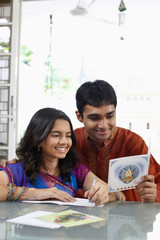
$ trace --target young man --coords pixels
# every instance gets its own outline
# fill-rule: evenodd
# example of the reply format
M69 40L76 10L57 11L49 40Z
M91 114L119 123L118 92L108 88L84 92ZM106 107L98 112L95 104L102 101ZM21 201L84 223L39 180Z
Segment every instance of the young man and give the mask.
M76 94L76 99L77 109L76 113L78 120L84 124L84 127L76 129L75 131L77 142L76 147L81 156L83 164L87 165L99 178L106 182L108 181L108 172L110 159L143 154L147 154L148 149L143 139L135 133L129 130L122 128L116 126L116 113L117 99L116 94L112 86L104 80L97 80L93 82L86 82L79 87ZM123 191L127 201L133 201L160 202L160 194L158 190L160 189L160 166L151 154L150 160L149 175L143 177L142 182L135 188L137 189Z

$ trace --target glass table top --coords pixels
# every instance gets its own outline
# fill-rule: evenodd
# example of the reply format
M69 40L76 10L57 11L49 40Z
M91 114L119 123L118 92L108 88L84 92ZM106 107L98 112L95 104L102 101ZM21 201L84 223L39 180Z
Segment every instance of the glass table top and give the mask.
M84 239L117 240L121 239L126 240L134 239L149 240L155 240L160 238L160 203L150 203L128 202L116 202L105 204L104 207L89 207L67 206L62 206L54 204L45 203L41 204L35 204L19 202L0 202L0 239L18 239L35 240L33 239L42 240L46 240L53 239L64 240L73 239L80 240ZM84 213L100 217L104 219L104 221L73 227L68 228L50 229L42 227L27 226L27 225L9 223L5 221L10 219L30 213L36 211L42 211L57 212L62 211L70 209Z

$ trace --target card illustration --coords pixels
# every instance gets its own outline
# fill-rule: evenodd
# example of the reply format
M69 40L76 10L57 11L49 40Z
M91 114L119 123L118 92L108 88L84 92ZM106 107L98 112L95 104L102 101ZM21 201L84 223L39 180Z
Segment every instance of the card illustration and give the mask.
M45 222L51 223L55 223L60 225L64 227L70 227L87 224L90 223L101 221L105 220L104 219L99 217L86 214L72 210L67 210L60 212L46 215L38 217L36 218Z
M143 175L147 175L148 173L150 155L148 154L144 154L146 155L139 155L121 158L115 159L110 160L109 165L108 187L109 192L119 191L124 190L132 189L135 188L138 183L142 181L141 178Z

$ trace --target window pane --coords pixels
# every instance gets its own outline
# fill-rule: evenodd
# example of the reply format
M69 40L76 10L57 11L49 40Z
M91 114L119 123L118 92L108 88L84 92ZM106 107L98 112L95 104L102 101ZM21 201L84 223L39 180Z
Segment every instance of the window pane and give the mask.
M1 26L0 29L0 52L7 53L11 52L10 51L10 43L11 27L9 26Z
M8 159L8 150L6 150L0 149L0 159Z
M9 113L9 88L7 87L0 87L0 115L8 115Z
M5 84L6 82L6 84L10 82L9 77L10 61L10 57L8 56L2 56L4 57L0 57L0 84Z
M13 21L12 20L11 18L12 16L12 5L11 7L12 0L8 0L8 1L1 0L0 5L0 23L9 22Z
M8 144L8 126L9 126L8 122L8 118L0 118L0 146L7 146Z

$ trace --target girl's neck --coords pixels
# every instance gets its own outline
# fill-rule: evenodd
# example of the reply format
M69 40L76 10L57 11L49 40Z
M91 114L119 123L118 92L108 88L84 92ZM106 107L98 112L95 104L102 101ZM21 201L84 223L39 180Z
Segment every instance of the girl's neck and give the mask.
M43 165L41 165L40 170L51 175L55 175L55 176L59 174L59 168L58 164L59 160L57 159L53 160L55 161L45 160L43 161Z

